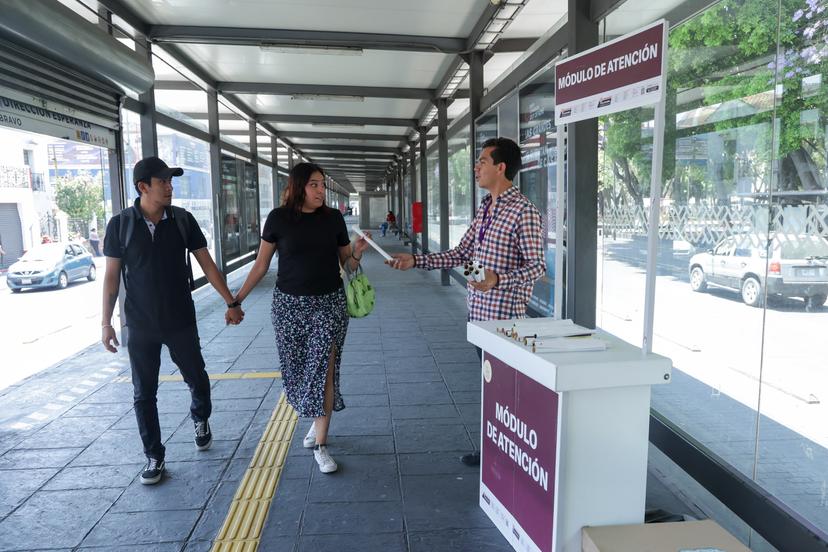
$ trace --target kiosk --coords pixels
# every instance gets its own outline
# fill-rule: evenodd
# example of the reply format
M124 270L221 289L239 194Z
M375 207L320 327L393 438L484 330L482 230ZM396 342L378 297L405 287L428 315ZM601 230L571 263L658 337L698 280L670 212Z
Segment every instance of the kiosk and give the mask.
M581 530L584 526L644 523L647 470L650 386L671 381L671 360L655 354L644 354L642 350L602 331L585 330L564 319L538 318L467 323L467 340L484 350L482 365L480 506L517 551L581 552ZM563 333L573 336L536 341ZM561 331L564 326L577 331Z

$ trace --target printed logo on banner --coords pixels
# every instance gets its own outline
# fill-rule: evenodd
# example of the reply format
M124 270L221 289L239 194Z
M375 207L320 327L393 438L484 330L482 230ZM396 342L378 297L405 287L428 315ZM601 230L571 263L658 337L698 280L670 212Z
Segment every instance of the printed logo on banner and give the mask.
M667 23L662 20L640 30L629 34L587 51L558 62L555 68L555 100L556 112L560 114L556 124L566 124L656 103L661 100L663 87Z
M530 551L551 550L554 542L555 500L557 468L559 395L486 352L483 363L491 365L491 376L487 379L483 390L481 464L481 505L508 540L520 550Z
M0 96L0 124L18 129L47 135L68 140L82 142L102 147L115 148L115 135L112 130L75 117L2 96Z

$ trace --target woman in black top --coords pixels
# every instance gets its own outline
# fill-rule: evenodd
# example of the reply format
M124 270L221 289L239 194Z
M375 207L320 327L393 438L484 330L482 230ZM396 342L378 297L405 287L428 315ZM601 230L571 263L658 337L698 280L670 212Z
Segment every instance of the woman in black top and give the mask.
M279 253L277 281L273 296L272 317L281 364L284 389L288 401L301 417L314 417L314 422L304 440L305 447L314 449L314 455L322 473L329 473L338 468L328 452L326 441L332 412L342 410L345 406L340 393L339 368L348 322L340 263L355 271L368 244L363 238L358 239L352 249L343 216L339 211L325 206L325 177L321 166L309 163L299 163L290 172L285 204L271 211L264 226L259 252L254 265L235 300L242 302L266 273L275 252Z

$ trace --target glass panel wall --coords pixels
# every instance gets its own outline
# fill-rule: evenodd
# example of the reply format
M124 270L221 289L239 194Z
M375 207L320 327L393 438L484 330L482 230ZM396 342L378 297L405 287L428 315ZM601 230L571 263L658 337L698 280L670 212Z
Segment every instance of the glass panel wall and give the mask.
M440 204L439 181L439 155L436 147L427 154L428 180L428 212L427 216L428 234L428 249L432 252L436 252L441 250L440 243Z
M472 198L470 148L470 125L466 124L450 129L448 138L449 210L449 246L454 247L459 244L460 240L470 226L472 218Z
M221 156L221 179L220 202L222 209L223 224L222 233L222 246L223 258L227 263L241 255L240 231L241 211L241 189L239 167L236 159L229 156Z
M243 205L244 243L242 244L243 252L248 252L256 250L260 241L260 223L259 219L260 215L258 181L258 167L246 161L243 165Z
M488 112L477 119L475 126L475 160L479 159L483 144L490 138L496 138L498 135L498 108L494 107ZM475 201L475 213L477 208L488 193L484 190L478 187L472 173L472 184Z
M133 184L133 170L134 166L142 157L142 137L139 114L122 108L121 113L122 138L124 153L124 177L127 199L127 205L131 205L138 195Z
M654 350L671 358L675 366L672 384L653 388L653 407L821 530L827 531L828 437L823 424L827 389L821 340L828 330L828 310L823 305L828 294L828 153L825 74L828 67L828 6L821 1L724 0L671 30L665 145L657 268ZM599 264L604 284L599 283L599 321L604 328L640 346L652 145L653 109L640 109L601 120ZM608 33L622 22L607 20ZM755 534L749 543L764 551Z
M271 167L263 164L258 164L259 188L259 192L260 196L259 200L260 210L260 224L263 229L267 216L274 207L273 171Z
M211 183L209 144L163 126L157 125L159 157L169 165L184 168L184 175L173 179L174 193L172 203L188 210L194 217L205 236L211 255L215 256L216 243L213 228L213 197ZM192 262L193 273L196 278L204 275L198 262Z
M520 189L538 209L541 214L545 239L545 258L547 273L534 286L530 306L545 316L552 316L554 312L554 303L556 228L557 202L557 134L554 122L554 66L539 75L530 83L521 88L519 95L520 127L520 143L523 165L520 175Z

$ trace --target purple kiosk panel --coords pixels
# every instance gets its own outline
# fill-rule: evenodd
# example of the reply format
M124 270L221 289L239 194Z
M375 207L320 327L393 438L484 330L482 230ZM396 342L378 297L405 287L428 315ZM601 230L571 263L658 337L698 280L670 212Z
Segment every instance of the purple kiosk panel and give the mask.
M484 353L483 365L481 479L480 504L516 550L547 552L553 550L555 535L555 505L559 441L560 395L531 379L488 353Z

